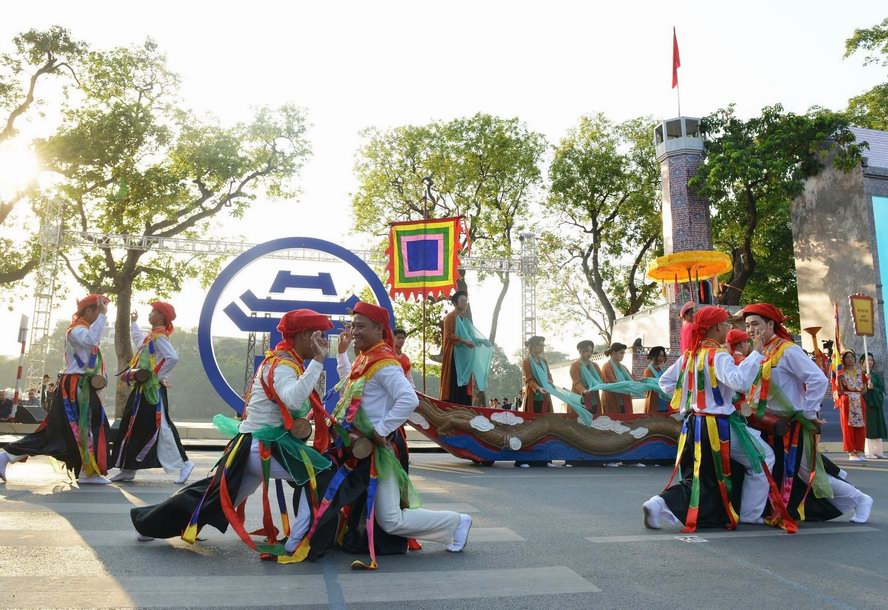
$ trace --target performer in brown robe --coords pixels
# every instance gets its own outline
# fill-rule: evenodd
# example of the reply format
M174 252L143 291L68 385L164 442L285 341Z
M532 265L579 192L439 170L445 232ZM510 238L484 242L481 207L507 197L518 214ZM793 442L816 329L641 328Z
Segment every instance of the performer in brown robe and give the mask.
M625 354L627 345L617 342L612 344L605 352L610 358L601 366L602 377L605 383L615 383L621 381L628 381L632 379L628 369L620 363ZM601 396L604 415L616 414L633 413L631 395L602 391Z
M653 378L658 379L665 372L666 352L664 346L655 346L649 350L647 357L649 364L642 373L643 378ZM669 402L657 393L652 391L647 394L645 400L645 413L649 415L655 415L660 414L665 415L670 412Z
M529 356L522 361L522 369L524 381L524 399L523 410L528 412L541 413L552 413L553 409L550 394L540 387L533 373L530 361L531 357L545 369L548 377L548 382L552 384L552 379L548 364L543 355L545 347L545 339L540 336L533 336L527 342Z
M456 291L451 297L451 301L455 308L452 312L446 315L443 321L442 346L442 361L440 383L440 399L446 401L457 404L472 405L472 380L466 386L458 386L456 368L454 361L454 346L461 344L473 349L474 345L471 341L461 339L456 333L456 316L466 316L468 309L468 297L464 291Z
M592 413L596 415L600 413L600 396L597 390L590 391L586 384L581 370L581 366L587 366L599 379L603 379L600 369L596 363L591 360L594 350L594 343L589 340L583 340L577 344L577 349L581 357L574 361L570 367L570 374L572 382L571 391L583 397L583 401L584 407Z

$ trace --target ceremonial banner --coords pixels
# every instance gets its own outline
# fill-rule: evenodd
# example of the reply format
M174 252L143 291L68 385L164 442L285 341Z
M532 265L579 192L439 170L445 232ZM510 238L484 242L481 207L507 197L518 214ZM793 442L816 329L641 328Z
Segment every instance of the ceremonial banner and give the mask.
M442 293L448 295L456 289L462 221L460 217L391 223L389 245L387 251L390 294L393 298L399 294L408 299L412 296L423 298L429 295L436 296Z
M858 336L874 336L874 305L873 298L865 294L857 293L849 296L850 308L855 331Z

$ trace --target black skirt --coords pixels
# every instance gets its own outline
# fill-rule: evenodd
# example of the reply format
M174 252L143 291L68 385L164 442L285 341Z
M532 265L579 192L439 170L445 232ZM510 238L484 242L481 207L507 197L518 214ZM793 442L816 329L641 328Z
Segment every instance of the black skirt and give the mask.
M701 446L700 481L700 489L697 520L697 527L706 528L715 528L728 526L729 522L720 491L705 421L703 421L700 439ZM694 464L694 422L699 416L693 413L687 416L688 433L680 463L681 480L659 494L664 500L669 509L683 524L687 524L687 517L690 506ZM742 466L731 460L731 474L744 470ZM733 483L733 478L732 483L733 496L739 496L740 486ZM734 497L730 497L731 503L735 510L739 509L739 504Z
M171 538L181 536L190 522L196 510L200 506L197 523L198 531L204 526L209 524L224 533L227 529L229 524L222 507L220 482L223 472L221 465L231 457L232 461L226 476L227 489L233 502L237 498L241 482L250 458L252 439L251 434L241 434L234 438L226 447L212 475L187 485L159 504L131 509L131 520L138 533L154 538ZM242 442L237 443L238 438L243 438Z
M141 461L137 456L152 439L157 431L156 412L156 405L148 402L142 393L142 384L137 384L130 394L116 434L111 464L116 467L127 470L134 470L163 467L158 458L157 451L161 438L157 440ZM166 386L160 386L160 396L164 406L163 413L167 424L171 429L178 453L184 462L188 459L177 430L170 416L170 407ZM133 422L133 415L136 401L141 396L141 400ZM128 440L124 441L132 421L133 427L132 434Z
M69 397L70 416L78 423L80 414L77 402L78 384L82 376L78 374L66 374L61 376L45 419L39 425L36 431L5 447L6 452L12 455L30 456L47 455L62 462L78 478L83 465L77 438L69 421L69 415L65 405L65 396ZM89 394L89 422L92 441L92 452L98 466L100 474L106 474L109 462L109 441L111 433L107 418L99 397L95 390L87 384L86 390Z
M789 500L787 507L790 515L795 519L799 519L799 507L807 489L808 481L802 479L798 474L803 454L805 435L799 431L798 442L794 463L794 473ZM816 498L812 488L805 501L805 521L826 521L839 517L842 513L826 498ZM784 477L787 457L784 446L784 436L763 435L763 439L771 445L775 455L775 463L772 471L773 477L779 488ZM840 478L840 469L830 460L825 455L821 456L827 475ZM801 424L795 421L790 421L785 435L791 438Z

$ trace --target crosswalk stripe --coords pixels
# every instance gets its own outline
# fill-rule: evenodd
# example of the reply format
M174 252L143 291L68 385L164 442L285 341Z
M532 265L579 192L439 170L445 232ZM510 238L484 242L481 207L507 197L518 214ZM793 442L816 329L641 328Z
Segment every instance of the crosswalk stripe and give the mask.
M433 576L425 573L359 573L340 577L338 581L347 603L362 603L512 597L575 593L597 593L600 589L566 566L474 570L436 571Z
M595 543L657 542L674 541L683 537L680 532L676 531L672 533L647 534L616 536L590 537L584 538L588 541ZM790 536L782 530L776 528L741 531L698 531L696 535L706 540L713 539L725 539L763 537ZM803 524L795 535L821 535L859 533L881 531L877 528L851 524L845 526L819 527L807 527Z
M326 584L322 575L295 575L292 570L273 576L253 575L238 578L233 582L230 576L171 577L141 576L57 578L49 577L0 577L0 607L56 607L79 608L110 607L152 607L163 608L237 606L282 606L326 604L328 600Z
M162 577L158 576L98 576L73 578L51 577L0 577L0 604L4 607L57 607L80 608L105 607L149 607L163 608L237 606L276 606L319 605L328 603L327 585L323 575L301 575L279 565L280 573L273 575L251 575L238 578L234 584L229 576ZM346 603L354 603L505 598L521 598L530 595L597 593L600 589L566 566L473 570L436 571L433 575L423 572L338 573L336 580Z

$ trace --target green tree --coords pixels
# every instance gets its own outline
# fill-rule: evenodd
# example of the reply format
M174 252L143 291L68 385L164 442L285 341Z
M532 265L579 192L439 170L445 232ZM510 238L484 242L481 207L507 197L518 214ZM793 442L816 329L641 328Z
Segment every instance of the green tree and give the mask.
M541 182L540 160L547 147L543 136L530 130L517 119L506 119L479 113L472 117L418 126L405 126L386 131L371 129L364 132L365 143L359 152L355 170L360 185L353 198L354 228L380 236L386 236L390 222L463 215L466 220L473 256L508 257L513 253L515 239L522 228L529 204ZM506 270L495 273L503 284L492 314L490 340L496 340L499 313L510 285L510 272Z
M165 56L150 39L142 45L89 54L81 74L82 98L65 105L61 129L39 145L40 152L60 178L59 186L42 195L63 201L65 230L144 237L143 245L118 250L98 236L86 247L73 247L63 255L68 270L86 290L113 295L116 307L115 348L118 362L127 362L132 354L129 320L133 291L144 291L163 296L180 289L185 279L198 276L205 280L215 277L217 262L196 255L186 260L155 249L158 240L171 237L206 238L212 235L213 219L221 213L240 219L257 196L285 197L293 194L293 180L309 152L303 110L287 104L278 109L259 108L251 122L225 127L212 118L202 118L180 107L178 97L179 77L168 69ZM120 410L126 387L119 384L117 405Z
M47 30L30 30L13 38L14 51L0 55L0 144L11 141L20 135L16 125L30 115L41 102L38 90L48 78L61 77L61 82L66 85L76 78L75 67L86 51L84 44L71 38L70 31L55 25ZM0 286L22 280L36 265L37 261L35 245L33 239L25 248L15 247L13 240L7 237L0 237L0 248L5 254L0 260ZM34 194L35 184L31 183L14 193L0 196L0 228L11 219L10 215L18 204L30 200Z
M847 110L855 124L872 129L888 130L888 83L882 83L865 92L850 99ZM888 17L880 23L870 28L856 29L851 37L846 40L844 57L847 58L860 51L866 52L863 62L864 65L877 64L884 68L888 68Z
M770 302L788 311L798 311L793 249L789 212L790 202L803 191L805 180L821 170L830 151L835 150L834 165L847 171L859 164L860 149L848 128L849 120L843 115L816 109L804 115L786 113L780 104L764 108L761 115L744 121L735 115L732 105L702 119L701 128L706 139L704 159L690 185L708 199L713 209L713 239L716 247L728 252L732 256L733 269L721 297L724 305L737 305L752 298Z
M611 328L618 316L633 314L654 301L657 285L645 279L646 260L662 251L662 232L660 218L660 170L655 158L652 136L654 122L646 116L615 125L602 114L581 117L578 127L570 130L556 148L549 172L551 184L546 216L557 223L557 230L542 235L540 250L543 267L543 285L549 297L541 303L555 326L569 320L592 323L609 342Z

